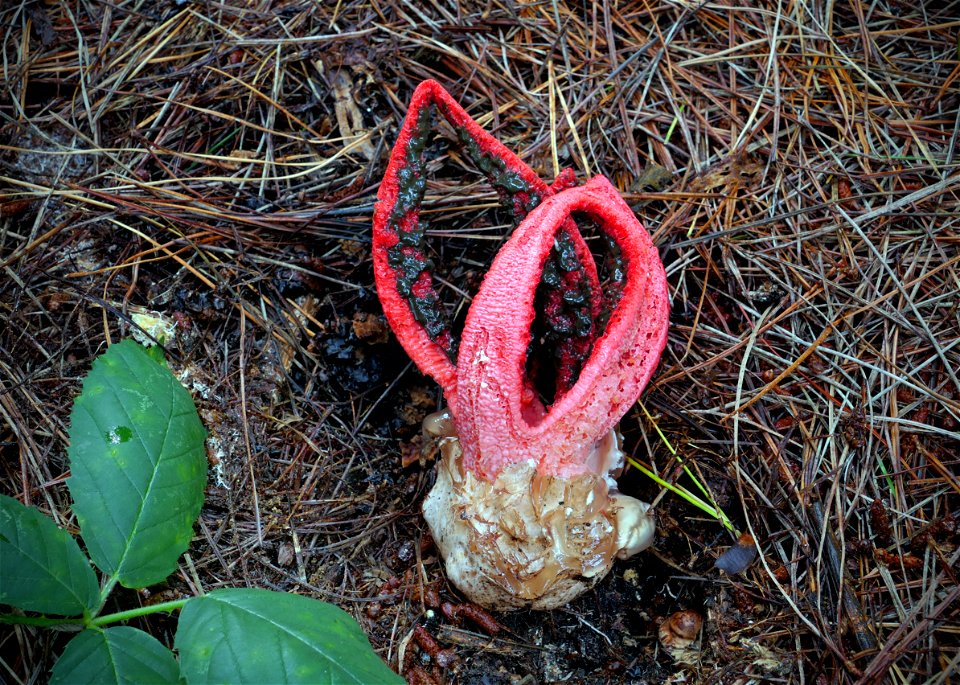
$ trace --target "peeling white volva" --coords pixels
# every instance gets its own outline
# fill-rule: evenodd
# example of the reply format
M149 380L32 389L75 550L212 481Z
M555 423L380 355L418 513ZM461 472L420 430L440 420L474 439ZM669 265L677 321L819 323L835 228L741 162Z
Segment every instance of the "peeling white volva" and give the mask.
M599 470L570 477L540 475L533 460L514 463L503 469L491 483L462 468L462 451L448 414L431 414L424 422L425 433L439 441L440 453L437 482L423 503L424 516L446 565L448 577L470 600L487 607L502 610L525 608L548 610L562 606L590 588L606 575L616 559L625 559L651 546L656 526L646 504L617 492L611 474L620 468L623 459L614 430L609 432L597 449L593 465Z

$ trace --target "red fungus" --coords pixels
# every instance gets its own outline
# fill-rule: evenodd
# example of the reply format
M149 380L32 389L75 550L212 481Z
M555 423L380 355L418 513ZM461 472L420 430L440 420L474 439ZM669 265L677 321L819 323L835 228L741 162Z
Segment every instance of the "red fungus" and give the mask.
M624 558L652 544L653 522L644 503L617 493L611 475L624 464L614 427L649 382L666 341L669 299L663 266L648 234L607 179L597 176L579 188L571 171L564 171L550 188L526 165L478 126L437 83L428 80L416 90L380 190L374 221L374 266L379 296L393 331L417 365L441 384L452 414L433 415L424 422L425 431L439 440L442 455L436 484L424 503L424 513L453 582L476 603L497 608L528 607L549 609L565 603L601 579L617 557ZM424 152L434 107L453 125L469 159L488 176L518 220L517 229L498 253L468 311L458 348L433 283L418 214L426 182ZM556 392L549 406L542 402L527 367L537 303L542 303L540 318L557 340ZM594 260L573 219L574 213L586 216L600 227L618 260L603 294Z
M449 403L453 404L456 388L456 343L434 287L419 218L420 205L425 189L425 148L430 132L435 109L453 126L468 158L490 181L519 223L529 212L556 191L575 185L575 176L569 168L560 173L552 186L548 186L520 159L478 125L438 83L428 80L420 84L414 93L379 190L373 225L373 260L378 293L389 323L403 346L421 370L439 382ZM563 282L549 293L551 313L547 315L548 325L561 329L566 312L579 306L587 311L580 319L592 322L598 314L601 299L597 270L587 246L572 221L567 221L557 235L559 245L571 248L561 271ZM583 361L595 331L591 328L564 337L557 349L563 371L556 384L561 395ZM570 293L580 290L587 292L584 298L570 297Z
M542 474L568 476L590 471L589 454L637 399L654 371L666 341L666 323L669 309L665 275L656 249L628 206L605 178L596 177L582 187L569 189L547 200L528 216L497 255L469 309L458 362L459 388L455 413L466 468L491 481L506 464L533 458ZM604 331L593 343L593 349L574 386L546 411L525 377L525 360L530 341L534 296L546 257L558 228L574 210L591 215L620 248L626 267L625 287Z

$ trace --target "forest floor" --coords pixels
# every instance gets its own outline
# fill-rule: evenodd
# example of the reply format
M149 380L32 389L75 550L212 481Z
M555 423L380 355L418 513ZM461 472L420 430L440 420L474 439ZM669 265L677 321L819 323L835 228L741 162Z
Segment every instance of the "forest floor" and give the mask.
M243 3L176 0L5 3L0 10L3 58L0 114L0 491L38 506L75 532L67 490L66 435L70 405L92 360L107 344L139 332L140 314L155 312L178 324L166 354L191 387L209 433L210 479L194 542L167 586L113 594L111 611L230 586L277 588L335 602L356 617L383 659L412 682L532 685L536 683L951 683L960 678L960 460L960 2L900 2L646 2L561 3L254 0ZM740 573L721 573L714 563L738 538L716 520L631 467L620 480L623 492L654 503L658 527L655 548L618 564L601 585L562 610L494 614L501 631L444 616L437 603L460 603L429 540L419 506L433 479L432 464L401 465L401 455L442 400L436 384L418 372L387 328L373 285L370 224L379 181L414 87L427 77L440 81L473 116L548 181L568 165L581 181L600 173L611 179L650 231L666 266L672 302L670 337L656 377L621 425L627 453L670 484L698 489L756 542L757 558ZM510 227L498 212L495 191L463 160L448 129L437 126L424 208L440 291L451 313L461 312ZM68 636L24 627L0 628L0 682L42 683ZM694 610L705 620L697 643L678 660L657 639L661 624L677 610ZM411 635L419 625L458 657L444 670ZM172 645L173 620L155 616L135 623Z

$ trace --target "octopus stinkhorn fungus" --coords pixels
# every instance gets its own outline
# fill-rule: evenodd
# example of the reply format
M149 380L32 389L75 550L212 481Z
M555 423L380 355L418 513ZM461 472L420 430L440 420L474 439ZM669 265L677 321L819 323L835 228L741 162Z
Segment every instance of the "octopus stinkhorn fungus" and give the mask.
M580 187L569 169L548 186L527 165L486 132L434 81L425 81L416 90L380 188L373 225L374 267L378 293L391 328L415 363L442 386L449 409L426 419L424 431L440 442L437 482L423 503L423 510L452 582L474 602L492 608L556 609L599 582L617 558L628 558L653 543L654 523L646 504L618 492L613 477L624 464L615 425L637 399L651 377L666 342L669 299L664 268L648 234L607 178L598 175ZM453 126L467 158L491 181L518 225L497 254L471 304L458 344L434 283L419 214L426 183L426 146L436 110ZM544 365L530 364L536 308L545 337L551 337L555 356L552 400L544 401L532 373ZM573 217L586 217L598 225L613 257L602 282L595 261Z

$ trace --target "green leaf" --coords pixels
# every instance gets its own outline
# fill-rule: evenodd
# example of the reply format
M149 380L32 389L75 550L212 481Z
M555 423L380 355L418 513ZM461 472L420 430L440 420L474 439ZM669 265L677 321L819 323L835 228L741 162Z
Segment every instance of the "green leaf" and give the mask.
M152 345L152 346L145 348L147 355L156 361L162 366L166 367L166 359L164 355L163 350L159 345Z
M139 344L127 339L111 347L95 361L74 404L71 419L69 456L72 475L68 481L83 539L96 566L126 587L140 588L162 581L174 570L178 558L191 541L193 524L201 508L206 477L205 432L190 395L164 365L157 362Z
M116 684L148 685L159 684L169 685L180 682L179 668L173 653L157 640L146 633L134 628L121 626L108 628L104 630L85 630L71 640L54 666L50 681L51 685L81 684L85 683L101 685Z
M15 499L0 494L0 604L8 604L25 610L69 616L82 615L85 609L93 610L99 605L99 589L96 577L90 564L73 538L37 509L25 506Z
M182 672L189 685L208 683L355 683L363 685L403 685L404 680L388 668L374 651L356 621L336 606L301 596L258 589L223 589L190 600L181 613L174 645L180 655Z

